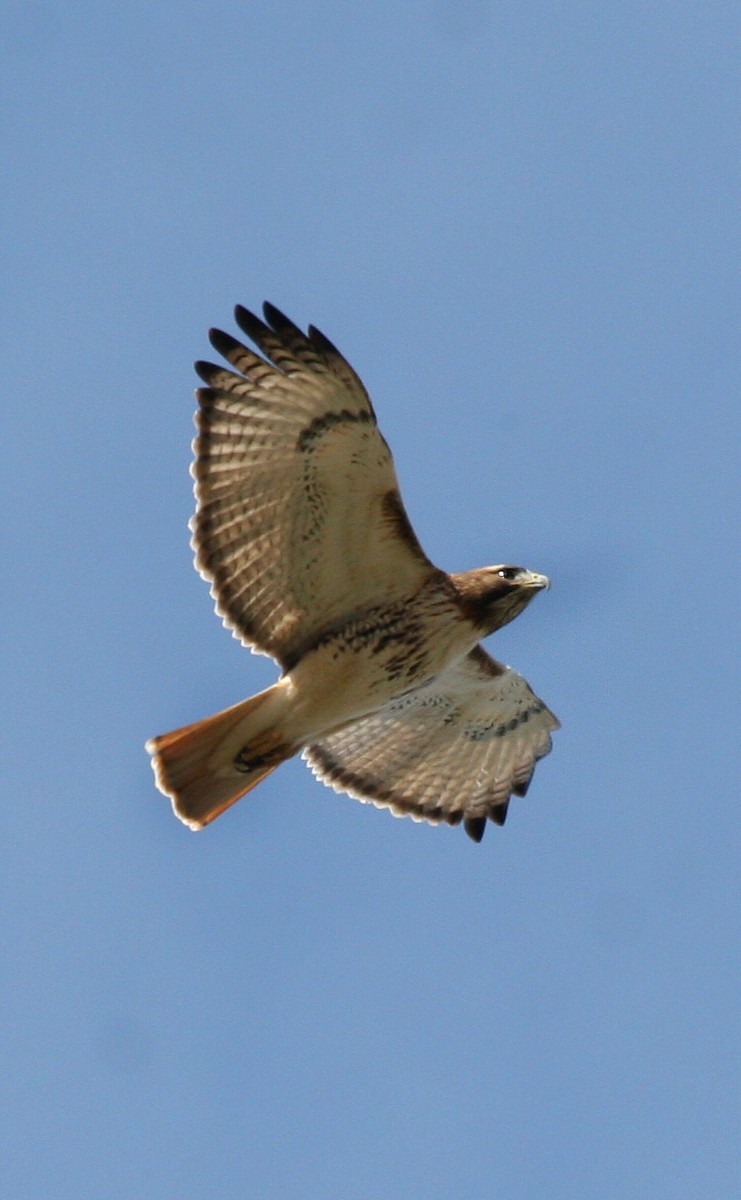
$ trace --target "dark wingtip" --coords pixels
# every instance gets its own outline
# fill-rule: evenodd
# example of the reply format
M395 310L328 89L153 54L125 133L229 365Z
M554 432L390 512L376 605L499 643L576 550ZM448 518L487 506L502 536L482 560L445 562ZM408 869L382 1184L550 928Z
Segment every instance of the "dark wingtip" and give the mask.
M264 317L269 326L276 332L286 329L294 330L298 329L293 322L280 310L269 302L265 301L262 306Z
M469 837L477 843L480 843L484 835L487 817L483 816L467 817L464 820L464 828Z
M509 801L507 801L492 808L489 815L491 820L500 827L504 825L506 820L509 805Z
M331 355L342 356L336 346L314 325L309 325L308 330L308 336L315 348Z
M224 357L228 359L230 354L236 350L244 349L240 343L231 335L217 328L211 328L208 333L209 340L213 348Z
M520 797L525 797L527 793L533 778L535 768L535 764L534 762L527 777L512 785L512 790L513 794Z
M215 374L223 371L223 368L204 360L197 360L194 364L194 369L203 382L210 385Z
M266 332L267 327L259 317L243 306L239 304L235 306L234 313L235 321L243 332L259 345L259 341L260 335Z

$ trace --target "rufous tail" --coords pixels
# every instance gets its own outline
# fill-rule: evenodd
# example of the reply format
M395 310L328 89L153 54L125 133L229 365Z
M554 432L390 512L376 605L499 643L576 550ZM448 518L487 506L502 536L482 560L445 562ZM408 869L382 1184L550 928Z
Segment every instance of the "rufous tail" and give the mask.
M259 694L203 720L151 739L146 744L159 790L171 798L175 814L193 830L201 829L231 806L295 752L295 748L283 744L275 717L283 706L279 703L283 698L280 683Z

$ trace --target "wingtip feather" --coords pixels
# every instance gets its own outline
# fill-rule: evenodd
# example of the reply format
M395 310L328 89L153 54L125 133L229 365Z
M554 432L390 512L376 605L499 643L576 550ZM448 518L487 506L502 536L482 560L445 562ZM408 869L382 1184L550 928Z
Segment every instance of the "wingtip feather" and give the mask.
M477 816L473 817L469 816L464 818L464 828L466 833L474 842L479 843L482 841L485 831L487 818L484 816Z

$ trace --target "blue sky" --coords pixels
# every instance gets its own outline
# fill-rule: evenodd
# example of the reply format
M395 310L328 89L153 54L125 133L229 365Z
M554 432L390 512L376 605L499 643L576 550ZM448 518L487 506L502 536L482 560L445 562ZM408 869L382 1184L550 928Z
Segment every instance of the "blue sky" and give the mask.
M738 1189L741 964L738 776L740 10L732 3L376 3L37 3L5 5L3 246L5 415L3 848L5 1194L14 1199L200 1200L204 1197L567 1200L724 1200ZM551 574L555 586L488 646L523 672L564 723L527 796L478 848L460 831L419 826L334 794L293 761L202 835L185 830L153 787L144 739L233 703L275 679L273 664L246 654L221 626L188 550L193 359L210 355L205 330L266 299L331 336L365 379L394 453L406 506L429 556L449 570L508 560Z

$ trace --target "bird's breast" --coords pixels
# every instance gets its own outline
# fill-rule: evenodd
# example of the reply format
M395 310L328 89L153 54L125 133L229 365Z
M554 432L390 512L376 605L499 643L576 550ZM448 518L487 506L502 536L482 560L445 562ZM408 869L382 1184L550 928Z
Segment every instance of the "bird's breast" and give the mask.
M317 726L310 735L315 737L354 718L376 710L398 696L420 685L470 650L477 641L476 632L445 593L437 595L433 593L392 604L373 606L319 637L290 672L289 678L295 690L295 712L302 722Z

